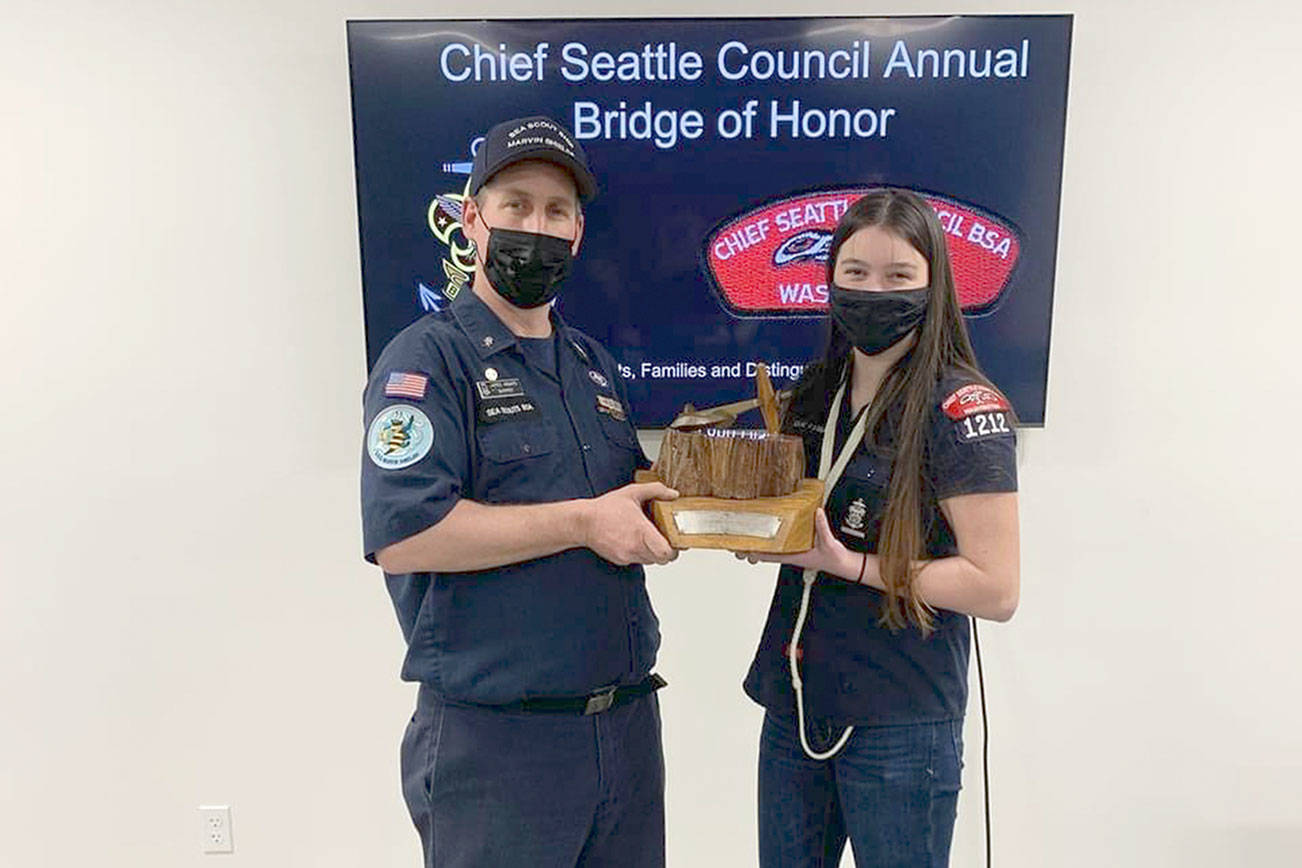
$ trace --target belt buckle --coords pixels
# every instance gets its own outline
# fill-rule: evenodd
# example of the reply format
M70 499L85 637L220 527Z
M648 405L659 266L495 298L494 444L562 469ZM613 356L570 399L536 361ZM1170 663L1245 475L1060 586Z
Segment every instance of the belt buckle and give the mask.
M611 707L615 698L616 686L614 685L588 696L583 712L584 716L602 713Z

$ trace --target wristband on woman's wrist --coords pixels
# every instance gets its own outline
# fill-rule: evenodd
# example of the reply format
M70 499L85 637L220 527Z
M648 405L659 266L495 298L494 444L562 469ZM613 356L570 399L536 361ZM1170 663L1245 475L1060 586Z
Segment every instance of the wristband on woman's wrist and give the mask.
M866 568L868 553L864 552L862 562L857 581L860 585L864 584L864 579Z

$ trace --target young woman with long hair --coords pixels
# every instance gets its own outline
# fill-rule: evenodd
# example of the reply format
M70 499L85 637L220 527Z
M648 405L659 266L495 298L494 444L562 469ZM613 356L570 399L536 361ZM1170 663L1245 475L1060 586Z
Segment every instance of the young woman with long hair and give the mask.
M827 268L831 327L825 353L798 379L784 413L784 431L804 438L808 474L824 477L828 491L811 551L789 556L738 554L752 561L781 562L774 598L744 689L767 709L759 749L760 866L836 866L848 837L858 866L947 866L962 768L962 724L966 704L970 616L1002 621L1012 617L1019 595L1019 564L1014 419L1009 403L980 372L963 322L941 227L932 208L913 192L881 188L848 207L833 234Z

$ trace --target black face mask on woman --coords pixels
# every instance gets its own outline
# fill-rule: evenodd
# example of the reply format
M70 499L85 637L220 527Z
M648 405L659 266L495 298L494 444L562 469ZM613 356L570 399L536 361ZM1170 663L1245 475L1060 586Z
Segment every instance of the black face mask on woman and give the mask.
M486 276L497 293L513 305L520 308L536 308L549 302L556 296L560 284L569 274L572 261L571 240L543 234L490 227L487 251L482 257Z
M877 355L897 343L922 323L928 307L929 291L927 287L894 291L869 291L848 289L834 285L829 290L829 308L833 320L854 347L869 355Z

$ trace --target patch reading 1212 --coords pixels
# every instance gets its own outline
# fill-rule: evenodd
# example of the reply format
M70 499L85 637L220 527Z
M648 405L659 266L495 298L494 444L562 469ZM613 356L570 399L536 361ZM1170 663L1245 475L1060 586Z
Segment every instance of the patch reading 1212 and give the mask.
M954 423L955 431L960 441L968 441L1012 433L1011 425L1011 408L1006 398L996 390L983 384L973 383L957 389L942 402L941 409Z
M973 440L995 435L1012 433L1008 423L1007 413L1002 412L990 412L986 413L978 413L965 417L955 425L961 439L966 440Z

